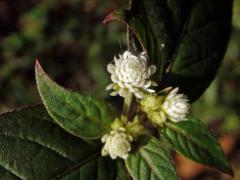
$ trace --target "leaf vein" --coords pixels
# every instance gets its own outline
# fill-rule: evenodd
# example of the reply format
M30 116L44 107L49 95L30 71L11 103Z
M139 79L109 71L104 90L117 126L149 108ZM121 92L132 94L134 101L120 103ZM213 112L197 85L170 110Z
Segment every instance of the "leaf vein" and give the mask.
M50 147L45 144L43 144L40 142L38 142L32 139L24 138L19 136L15 136L7 134L1 134L0 136L10 137L12 138L19 139L32 142L33 143L41 146L42 147L43 147L51 151L52 152L53 152L58 155L71 162L73 162L72 160L67 157L67 156L62 153L61 153L55 149L54 149Z

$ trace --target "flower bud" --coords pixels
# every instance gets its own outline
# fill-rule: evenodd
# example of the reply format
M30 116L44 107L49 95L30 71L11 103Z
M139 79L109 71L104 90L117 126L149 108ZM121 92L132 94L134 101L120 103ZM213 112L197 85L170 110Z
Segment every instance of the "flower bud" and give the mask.
M178 88L172 89L167 88L162 95L152 94L147 96L140 102L142 110L147 113L148 119L154 123L155 124L159 125L163 124L168 118L171 121L176 122L183 121L189 111L189 105L187 97L183 94L178 94Z
M133 140L132 136L126 133L126 129L122 127L116 130L111 131L110 133L103 136L101 140L102 140L103 143L105 143L102 150L102 156L111 155L109 156L113 159L115 159L118 157L123 159L127 159L129 151L131 151L131 143Z
M135 116L134 120L132 122L128 122L126 126L126 129L129 134L134 138L135 138L144 133L144 126L141 124L140 124L138 116Z

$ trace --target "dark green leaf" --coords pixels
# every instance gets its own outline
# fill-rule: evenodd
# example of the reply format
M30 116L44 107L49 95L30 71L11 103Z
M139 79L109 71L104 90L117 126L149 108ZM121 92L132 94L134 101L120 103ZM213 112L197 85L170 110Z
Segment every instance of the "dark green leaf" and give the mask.
M6 171L6 169L2 167L0 167L0 175L1 179L6 180L15 180L16 179L17 180L18 178L18 177L11 173L12 172Z
M128 159L125 161L129 172L133 178L135 180L173 180L178 179L177 176L175 168L172 163L169 157L169 156L162 146L160 145L159 141L154 138L152 138L147 144L139 148L139 150L129 155Z
M121 20L127 23L142 45L143 49L147 50L151 63L155 64L158 68L157 79L161 87L171 86L178 87L193 101L197 99L205 90L214 78L221 63L225 52L230 31L231 23L232 0L226 0L152 0L132 0L131 10L117 10L112 13L106 18L105 22L115 19Z
M99 152L100 150L98 145L90 145L78 138L69 134L60 127L56 125L43 106L32 107L0 115L0 175L1 179L11 180L14 179L48 179L52 178L59 179L64 178L62 179L99 180L112 180L122 177L115 172L117 168L116 163L108 158L102 158ZM123 164L119 164L118 168L124 169Z
M70 173L68 174L61 174L58 176L54 178L56 179L69 180L81 179L79 180L126 180L128 174L126 170L125 165L121 160L114 161L111 159L102 158L98 158L98 159L92 161L88 163L80 168L78 168ZM125 174L122 173L124 172Z
M166 127L162 129L163 135L178 152L195 161L204 164L214 167L224 172L232 175L232 170L230 165L227 160L221 147L215 137L201 121L194 118L188 118L187 121L183 121L178 123L172 123L170 122L166 123Z
M226 49L230 31L231 24L232 4L232 0L195 0L190 3L186 0L190 7L183 24L183 29L176 49L173 56L173 63L170 72L166 79L166 85L173 86L177 86L186 93L192 101L197 99L202 94L212 81L217 73L218 69L220 66Z
M103 101L97 100L89 96L85 96L75 92L72 92L61 87L49 78L45 73L38 62L36 64L36 77L38 88L40 94L44 104L49 113L60 126L67 131L76 136L86 139L94 139L102 137L106 132L110 131L110 127L111 123L114 119L114 113L111 107Z

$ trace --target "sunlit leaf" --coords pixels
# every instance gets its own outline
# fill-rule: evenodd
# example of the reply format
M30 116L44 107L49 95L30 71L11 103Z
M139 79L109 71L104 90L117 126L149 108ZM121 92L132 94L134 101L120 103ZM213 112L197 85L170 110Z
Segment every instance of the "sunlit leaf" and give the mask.
M154 180L178 180L175 168L170 159L169 156L162 146L160 145L159 141L154 138L152 138L147 144L141 147L135 152L131 154L130 155L126 161L127 168L134 180L145 180L149 179Z
M106 132L110 131L110 127L111 123L114 119L114 112L108 104L103 101L98 100L91 97L83 95L79 93L70 91L65 89L57 84L48 77L43 70L38 62L36 64L36 78L39 92L43 102L50 115L51 115L56 122L58 124L64 129L69 132L79 137L87 139L94 139L102 137Z
M162 129L163 131L163 135L178 152L195 161L204 164L211 166L231 175L232 175L232 170L231 166L227 160L221 147L218 142L216 138L209 130L200 120L193 118L189 117L186 121L184 121L177 123L172 123L170 122L166 123L166 128Z

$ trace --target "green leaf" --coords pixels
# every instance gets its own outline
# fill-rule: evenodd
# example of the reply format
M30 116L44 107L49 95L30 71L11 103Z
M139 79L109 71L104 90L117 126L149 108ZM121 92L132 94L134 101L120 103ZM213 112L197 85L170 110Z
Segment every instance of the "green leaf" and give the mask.
M0 168L0 175L1 179L6 180L13 180L18 179L15 175L10 172L6 171L5 168L1 167Z
M149 56L150 62L158 66L157 78L161 88L168 86L178 87L193 101L197 99L205 90L213 80L222 61L226 48L229 37L231 24L232 5L232 1L224 0L137 0L132 0L131 10L117 10L110 14L105 20L105 22L115 19L124 21L134 33L142 45L143 49L147 50Z
M47 110L56 122L57 124L70 133L76 136L86 139L96 139L102 137L106 133L110 131L110 126L114 118L114 112L110 106L106 103L102 101L93 98L89 96L85 96L79 93L70 91L65 89L57 84L48 77L43 70L38 62L36 62L36 78L39 92L43 102Z
M177 174L175 168L172 163L169 157L169 156L162 146L160 145L159 141L154 138L152 138L147 144L139 148L139 150L129 155L128 159L125 162L128 170L134 180L144 180L148 179L155 180L177 180Z
M184 121L177 123L167 122L165 128L161 129L163 135L170 143L176 151L197 162L211 166L231 175L233 174L231 166L228 162L220 145L215 137L209 130L200 120L193 118L189 117L186 121Z
M115 161L113 161L108 158L102 158L100 155L99 145L93 146L74 136L68 133L58 126L56 125L43 106L35 106L37 107L27 108L0 115L0 175L1 179L15 180L16 179L66 179L95 180L109 180L118 179L120 180L121 174L117 172L117 168L124 169L124 164L117 165Z
M222 0L200 0L196 1L192 1L190 4L189 12L186 16L183 26L182 34L179 39L177 48L173 56L174 57L172 66L168 76L166 78L166 85L177 86L186 93L192 101L196 100L205 90L210 84L214 78L222 62L223 57L226 50L227 44L229 37L231 25L232 1Z
M126 180L127 174L127 172L124 163L123 164L121 160L112 161L114 160L107 158L99 158L97 159L92 161L88 163L80 168L78 168L70 173L68 174L63 173L58 176L57 176L53 179L72 180L76 179L85 180ZM122 173L124 172L125 174Z

